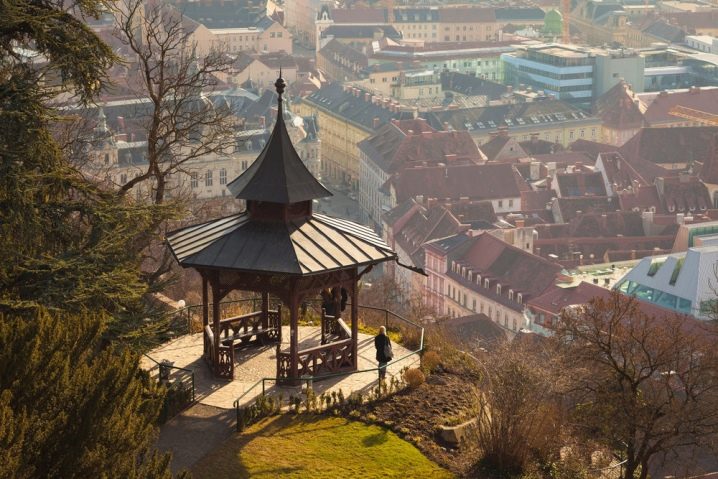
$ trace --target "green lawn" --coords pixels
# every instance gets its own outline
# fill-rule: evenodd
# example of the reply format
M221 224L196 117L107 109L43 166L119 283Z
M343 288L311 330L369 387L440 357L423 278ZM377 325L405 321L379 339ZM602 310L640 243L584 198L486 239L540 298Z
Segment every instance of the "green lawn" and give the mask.
M265 420L247 429L246 433L233 435L217 450L203 458L192 469L195 478L273 478L277 477L348 478L449 478L453 475L427 459L412 445L394 434L379 427L341 418L300 416L296 418L286 414Z

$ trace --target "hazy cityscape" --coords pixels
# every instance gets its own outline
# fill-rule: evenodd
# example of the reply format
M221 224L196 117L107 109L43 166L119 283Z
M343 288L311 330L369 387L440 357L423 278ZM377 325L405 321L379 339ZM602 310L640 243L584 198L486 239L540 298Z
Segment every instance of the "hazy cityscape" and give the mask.
M0 383L0 478L191 477L633 479L718 477L718 6L717 0L152 0L82 1L10 0L0 5Z

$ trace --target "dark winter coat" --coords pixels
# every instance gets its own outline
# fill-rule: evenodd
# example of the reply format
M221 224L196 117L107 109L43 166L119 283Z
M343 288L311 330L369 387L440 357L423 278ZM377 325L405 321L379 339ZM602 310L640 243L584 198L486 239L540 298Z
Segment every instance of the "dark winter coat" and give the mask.
M386 335L380 334L375 337L374 342L376 350L376 360L380 363L387 363L392 359L385 356L385 347L387 344L391 344L389 337Z

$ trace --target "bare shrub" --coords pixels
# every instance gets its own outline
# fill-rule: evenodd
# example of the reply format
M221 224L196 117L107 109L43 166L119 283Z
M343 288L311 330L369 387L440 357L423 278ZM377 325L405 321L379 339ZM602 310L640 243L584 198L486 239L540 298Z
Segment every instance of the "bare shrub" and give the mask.
M414 389L420 386L424 383L426 379L424 373L420 369L416 368L410 368L405 371L403 377L409 388Z
M439 355L436 351L430 350L423 354L421 358L421 366L423 371L428 374L436 371L437 367L441 364L441 359Z

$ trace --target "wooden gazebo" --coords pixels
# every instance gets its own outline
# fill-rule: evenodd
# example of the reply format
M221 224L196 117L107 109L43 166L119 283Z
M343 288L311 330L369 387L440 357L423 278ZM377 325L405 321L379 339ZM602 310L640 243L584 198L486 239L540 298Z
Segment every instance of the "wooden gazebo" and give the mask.
M254 163L227 186L234 196L246 201L246 210L238 214L181 229L167 235L168 246L181 266L194 268L201 274L203 287L204 356L217 376L229 379L234 378L234 349L254 341L277 343L277 378L291 380L357 368L358 305L358 280L376 264L396 258L396 253L370 229L350 221L313 213L313 200L332 195L307 169L292 145L283 119L282 96L286 84L281 77L274 83L278 94L277 119L269 141ZM303 350L299 349L298 334L299 310L303 300L314 296L323 288L332 288L337 312L342 287L351 295L350 326L337 313L334 318L322 314L321 344ZM262 310L232 318L221 318L220 302L233 289L261 293ZM289 312L289 351L281 351L282 335L281 310L270 311L269 294L280 299Z

